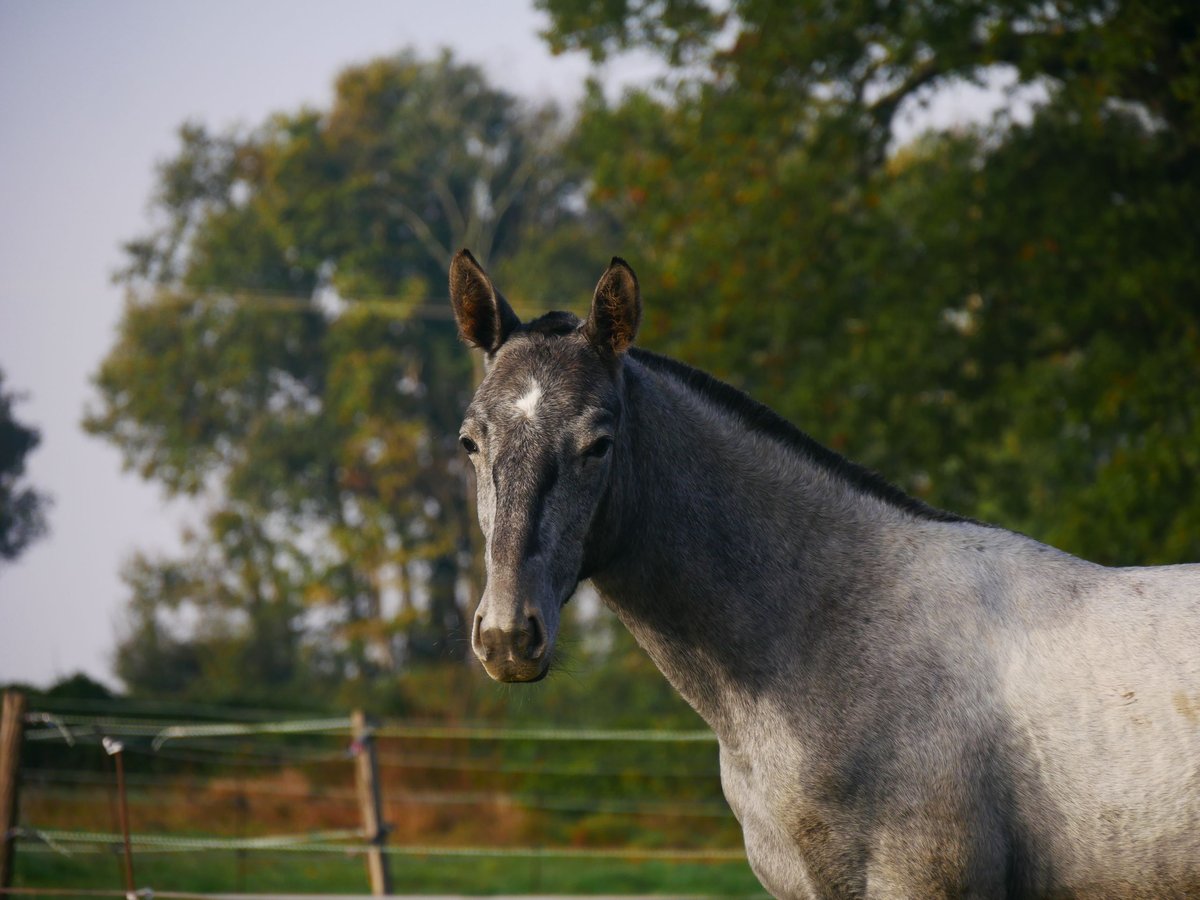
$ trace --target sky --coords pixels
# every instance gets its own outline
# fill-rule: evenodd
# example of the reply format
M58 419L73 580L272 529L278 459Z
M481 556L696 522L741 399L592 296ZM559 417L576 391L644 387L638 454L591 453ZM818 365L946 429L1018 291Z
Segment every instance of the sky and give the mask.
M448 45L460 59L481 64L494 82L520 95L569 103L580 95L589 64L579 56L553 58L537 34L545 19L527 3L460 0L435 3L386 0L210 2L0 0L0 364L7 388L27 395L16 407L17 420L40 429L43 443L28 459L27 482L53 495L49 535L0 571L0 681L21 680L43 685L79 670L112 684L112 653L124 597L119 568L135 550L170 552L191 510L133 474L123 473L117 450L83 432L78 423L93 396L88 380L113 342L124 297L110 276L122 261L120 243L145 231L156 165L174 153L178 125L189 119L218 127L258 124L273 112L330 104L334 77L345 66L410 47L431 56ZM628 59L602 73L613 87L653 75L653 64L644 59Z
M26 395L15 411L19 422L39 428L43 443L28 459L27 482L52 495L50 534L0 570L0 682L19 680L42 686L80 670L115 687L111 659L126 594L118 573L134 551L170 553L195 510L123 470L117 450L83 432L79 423L93 395L89 380L113 341L124 298L110 277L122 262L121 243L146 231L156 164L174 154L179 124L197 120L215 129L261 123L271 112L329 106L334 78L343 67L411 47L428 57L449 46L460 60L478 63L496 84L522 96L571 103L580 96L590 65L581 55L553 58L537 33L546 21L528 2L485 0L256 0L251 4L232 0L55 0L0 0L0 365L7 389ZM984 118L997 103L992 93L948 92L906 127ZM654 77L658 64L637 55L622 57L596 72L611 93Z

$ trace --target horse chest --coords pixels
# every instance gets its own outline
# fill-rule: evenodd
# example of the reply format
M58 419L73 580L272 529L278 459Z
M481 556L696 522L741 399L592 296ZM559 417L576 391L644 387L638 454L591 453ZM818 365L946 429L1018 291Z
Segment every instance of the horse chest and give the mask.
M776 898L813 898L818 896L804 862L802 848L791 834L788 825L793 806L787 798L792 794L783 772L773 764L769 754L735 753L722 744L720 758L722 788L729 804L741 826L748 860L756 876Z

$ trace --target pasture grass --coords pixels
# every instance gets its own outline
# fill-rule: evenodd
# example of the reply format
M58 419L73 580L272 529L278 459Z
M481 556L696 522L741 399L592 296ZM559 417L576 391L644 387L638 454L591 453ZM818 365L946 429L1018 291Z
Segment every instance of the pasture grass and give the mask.
M766 896L744 862L687 862L604 860L405 857L390 860L396 893L491 895L505 893L532 894L680 894L756 897ZM134 854L135 884L160 891L237 892L369 893L364 862L360 857L255 851L240 858L233 851L206 851L202 852ZM17 849L14 886L48 889L124 888L120 855L79 854L68 856L41 851L22 852Z

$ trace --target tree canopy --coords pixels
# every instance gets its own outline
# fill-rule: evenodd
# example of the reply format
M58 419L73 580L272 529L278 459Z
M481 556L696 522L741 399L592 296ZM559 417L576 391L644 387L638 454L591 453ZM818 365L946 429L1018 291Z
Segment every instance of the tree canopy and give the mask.
M0 560L11 561L18 557L30 543L47 532L46 511L50 501L48 496L23 482L27 457L40 443L40 434L37 429L18 421L12 409L19 398L4 389L4 375L0 370Z
M647 340L738 383L840 451L874 467L930 502L1016 528L1109 564L1167 562L1200 558L1200 420L1196 417L1200 344L1200 231L1192 221L1200 190L1200 44L1194 15L1183 3L887 4L638 2L543 0L554 48L587 50L597 59L635 46L661 53L678 68L663 87L631 92L614 104L594 89L585 105L577 148L593 176L590 200L621 222L647 298ZM989 125L926 135L897 147L894 122L939 88L991 78L1000 69L1045 95L1025 117L1008 109Z
M176 493L204 495L213 511L180 560L135 559L127 572L134 597L119 667L128 682L146 685L189 670L209 684L294 685L301 670L337 680L390 672L406 660L461 659L468 646L464 624L479 562L466 471L456 451L458 422L472 386L471 359L456 339L443 288L451 250L468 243L500 271L523 255L548 258L529 282L539 289L561 268L562 246L590 230L578 203L579 177L555 150L560 133L555 110L521 103L447 55L428 62L405 53L344 71L331 108L276 115L255 131L214 134L198 123L181 128L179 153L160 169L155 231L129 244L123 280L130 292L118 340L95 377L100 399L85 425L120 446L129 465ZM211 634L172 638L170 610L202 608Z

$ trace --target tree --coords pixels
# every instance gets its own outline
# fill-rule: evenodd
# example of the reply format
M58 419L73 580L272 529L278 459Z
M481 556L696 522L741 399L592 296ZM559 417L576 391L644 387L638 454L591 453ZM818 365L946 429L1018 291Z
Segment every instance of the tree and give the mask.
M552 46L604 55L637 46L659 52L679 67L665 85L609 103L597 90L588 97L576 150L594 174L590 200L624 224L648 301L645 339L740 384L825 440L932 502L1010 525L1107 563L1168 562L1200 558L1200 470L1196 362L1200 357L1200 233L1192 221L1200 191L1200 35L1189 7L1178 3L855 4L736 2L722 11L696 0L661 3L546 0ZM981 80L998 65L1047 93L1027 125L1002 115L991 127L926 137L907 147L893 147L894 118L936 89L959 80Z
M928 89L955 79L980 80L994 65L1010 66L1022 81L1051 80L1082 106L1095 110L1114 99L1136 104L1170 130L1181 153L1200 144L1200 83L1194 74L1200 35L1190 4L1182 2L1067 0L1050 4L1020 0L986 3L967 0L936 4L832 5L815 0L787 3L770 0L737 0L719 9L703 0L538 0L552 20L546 35L553 50L586 49L595 60L636 46L661 53L674 64L691 66L690 74L721 89L741 91L748 107L756 101L784 110L817 112L817 120L800 118L774 123L781 129L820 128L850 120L867 143L866 152L878 162L891 138L891 123L904 104Z
M95 377L101 403L87 415L87 428L119 445L128 464L176 493L207 495L218 510L184 560L140 560L129 573L135 602L129 635L150 634L168 658L180 651L179 641L162 630L160 614L173 603L208 610L210 623L224 622L244 640L231 665L243 674L275 640L280 657L261 678L290 680L319 632L327 637L327 677L373 677L411 660L462 659L468 648L465 601L477 594L475 526L456 431L472 385L471 361L457 341L442 288L451 251L469 243L502 271L515 259L555 259L566 235L586 241L591 221L578 205L579 175L560 161L557 116L550 108L527 108L448 55L429 63L405 54L345 70L330 110L277 115L254 132L214 134L198 124L183 127L179 154L162 167L155 207L160 227L127 247L129 264L121 277L130 293L118 340ZM196 677L215 679L213 653L192 645ZM160 659L151 655L127 665L156 672ZM152 680L128 667L125 678L141 683Z
M319 648L305 643L330 636L305 632L303 594L309 573L304 569L304 556L294 548L270 537L258 519L233 505L209 517L206 533L184 535L188 554L181 560L153 559L137 554L127 566L123 577L132 590L124 634L115 653L115 671L127 685L144 694L178 695L201 694L208 700L247 700L278 704L285 698L319 694L322 675L331 675ZM198 623L189 633L188 622Z
M32 542L46 533L47 528L45 514L50 501L47 495L21 483L25 471L26 457L40 444L40 433L35 429L21 423L14 417L13 408L18 399L17 395L4 391L4 373L0 370L0 560L13 561Z

